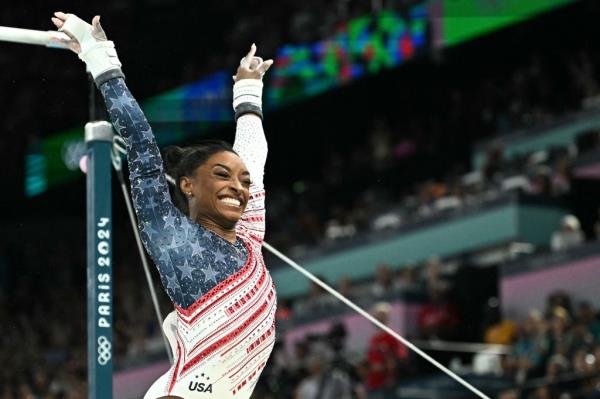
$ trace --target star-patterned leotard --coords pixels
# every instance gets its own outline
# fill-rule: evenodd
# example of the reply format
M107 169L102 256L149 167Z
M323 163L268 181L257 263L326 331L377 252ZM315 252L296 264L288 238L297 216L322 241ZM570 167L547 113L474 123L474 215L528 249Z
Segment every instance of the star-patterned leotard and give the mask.
M144 398L154 399L168 394L187 398L249 398L274 344L274 318L276 298L274 287L261 255L265 218L263 178L267 147L261 120L254 115L244 115L238 118L234 148L249 170L252 182L248 204L236 228L237 242L233 244L191 220L172 204L161 156L152 131L141 109L120 76L101 83L100 87L113 125L126 142L133 202L143 243L158 269L163 284L176 309L166 318L164 328L176 358L170 370L154 383Z

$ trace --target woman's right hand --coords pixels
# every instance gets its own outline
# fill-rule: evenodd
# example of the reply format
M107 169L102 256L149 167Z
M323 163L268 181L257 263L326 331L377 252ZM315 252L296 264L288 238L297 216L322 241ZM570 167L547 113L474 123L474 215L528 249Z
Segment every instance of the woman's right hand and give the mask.
M257 48L255 44L253 43L249 52L240 62L236 74L233 78L234 82L244 79L254 79L261 80L264 75L273 63L273 60L271 59L265 61L260 57L255 56Z

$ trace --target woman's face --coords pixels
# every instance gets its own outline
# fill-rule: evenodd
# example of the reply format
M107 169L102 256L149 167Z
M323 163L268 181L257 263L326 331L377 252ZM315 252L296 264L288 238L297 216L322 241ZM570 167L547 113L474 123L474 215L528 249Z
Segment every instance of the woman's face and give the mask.
M225 228L230 229L235 225L240 218L247 204L249 196L249 189L251 182L249 172L238 155L228 151L224 151L212 155L204 164L197 168L193 176L182 179L181 187L184 193L193 193L189 203L190 209L190 216L194 219L207 219Z

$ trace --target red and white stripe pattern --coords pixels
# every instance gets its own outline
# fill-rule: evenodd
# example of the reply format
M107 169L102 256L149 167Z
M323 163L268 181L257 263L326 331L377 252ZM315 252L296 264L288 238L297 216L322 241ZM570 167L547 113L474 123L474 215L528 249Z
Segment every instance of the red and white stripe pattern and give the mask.
M249 199L245 210L241 218L236 227L237 234L240 238L244 237L253 241L257 245L262 246L263 239L265 234L265 191L261 189L257 189L254 185L251 185Z
M173 395L187 398L249 398L274 345L275 337L275 324L276 294L272 280L265 266L260 251L260 247L254 239L243 239L248 251L247 263L239 271L216 286L188 309L176 307L177 317L176 342L171 345L176 348L175 361L168 373L155 383L151 389L155 395ZM194 382L203 382L206 386L211 385L211 392L191 391L190 387L198 386Z

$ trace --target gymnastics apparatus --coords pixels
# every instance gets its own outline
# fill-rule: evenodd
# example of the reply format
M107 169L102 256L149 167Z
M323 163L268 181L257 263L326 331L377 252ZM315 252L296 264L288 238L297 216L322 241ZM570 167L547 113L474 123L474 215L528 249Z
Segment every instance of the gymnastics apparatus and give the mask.
M87 263L88 289L87 296L88 312L87 316L88 362L88 397L92 399L112 399L112 376L113 372L112 357L112 250L111 163L117 172L135 235L159 325L169 327L170 314L165 325L160 313L149 270L128 191L122 171L121 155L126 153L124 139L113 133L113 128L109 122L91 120L85 127L87 181ZM437 361L411 342L376 319L370 314L263 240L262 246L290 266L376 326L386 332L480 398L489 399L486 395ZM86 34L85 30L90 24L70 24L69 36L62 32L21 29L0 26L0 41L46 46L51 48L62 49L72 48L73 38L82 39ZM175 361L171 352L179 351L165 336L165 349L173 366ZM250 397L251 389L243 395L234 397ZM247 56L242 62L246 61L249 68L250 60ZM230 396L212 396L208 396L223 399ZM89 71L97 79L96 71ZM159 396L151 397L145 398L158 399ZM255 55L251 51L250 58Z

